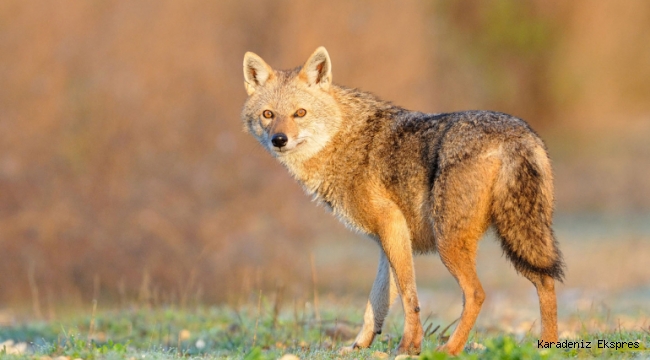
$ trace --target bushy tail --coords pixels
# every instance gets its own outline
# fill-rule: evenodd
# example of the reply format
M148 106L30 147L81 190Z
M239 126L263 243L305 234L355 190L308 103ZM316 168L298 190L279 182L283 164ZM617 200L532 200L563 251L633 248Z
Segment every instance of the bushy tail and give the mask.
M496 181L491 216L504 251L518 272L528 276L537 274L550 276L562 282L564 275L564 265L560 251L552 229L553 197L553 184L552 173L547 154L541 145L528 146L520 144L505 152L501 171Z

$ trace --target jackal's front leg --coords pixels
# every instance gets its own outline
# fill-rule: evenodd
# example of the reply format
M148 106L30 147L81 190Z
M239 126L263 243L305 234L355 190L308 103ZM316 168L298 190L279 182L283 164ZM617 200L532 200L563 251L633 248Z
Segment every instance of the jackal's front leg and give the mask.
M381 249L380 253L379 264L376 278L373 284L369 299L365 310L363 326L352 345L343 349L344 351L356 348L366 348L370 346L376 334L380 334L384 320L389 310L390 306L394 301L398 292L393 273L385 253Z
M407 223L401 212L395 208L389 208L384 214L385 223L380 232L381 243L389 263L394 273L396 283L402 302L405 319L403 336L397 349L397 353L420 354L423 331L419 315L420 307L416 287L412 248L410 233Z

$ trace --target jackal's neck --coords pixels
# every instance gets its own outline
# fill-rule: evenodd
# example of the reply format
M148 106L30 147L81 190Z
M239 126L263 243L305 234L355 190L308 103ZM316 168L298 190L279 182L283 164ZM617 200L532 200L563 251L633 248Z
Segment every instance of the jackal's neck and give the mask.
M337 195L341 190L357 180L359 176L364 176L362 166L367 160L375 135L387 127L394 118L396 113L404 110L378 98L372 94L353 89L337 86L332 86L332 96L335 100L340 116L335 124L330 125L336 129L328 134L327 140L320 150L311 157L290 164L285 164L294 177L301 183L307 193L329 204L335 204L337 200Z
M347 88L342 86L333 86L332 94L338 103L344 118L344 123L350 123L361 122L377 113L397 108L392 103L383 100L371 93L362 91L358 89Z

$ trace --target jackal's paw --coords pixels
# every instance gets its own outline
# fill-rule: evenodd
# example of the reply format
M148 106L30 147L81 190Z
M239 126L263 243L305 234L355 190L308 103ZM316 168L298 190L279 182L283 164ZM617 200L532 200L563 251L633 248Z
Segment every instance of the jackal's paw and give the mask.
M395 358L395 360L402 360L413 359L417 359L420 357L417 355L409 355L404 354L400 355L397 355Z
M463 347L462 346L452 347L447 343L445 344L437 347L436 350L438 352L444 352L454 356L459 354L463 349Z
M395 352L399 355L419 355L421 351L421 347L419 343L417 345L412 342L407 343L401 342L397 348Z
M406 334L401 340L395 352L399 355L405 354L408 355L419 355L421 351L421 345L423 337L420 331L416 331L416 336L410 336Z
M344 355L360 349L360 347L355 343L351 344L353 345L341 347L339 350L339 354L342 355Z

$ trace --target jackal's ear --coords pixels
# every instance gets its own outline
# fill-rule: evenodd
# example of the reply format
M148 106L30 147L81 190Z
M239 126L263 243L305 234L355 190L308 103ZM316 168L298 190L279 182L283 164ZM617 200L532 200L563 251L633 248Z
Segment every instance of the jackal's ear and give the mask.
M273 70L269 65L265 63L263 59L257 55L251 52L247 52L244 57L243 68L244 72L245 86L247 92L249 96L253 94L257 88L264 85L267 81L273 77Z
M299 76L310 85L317 85L327 91L332 82L331 61L327 51L324 47L321 46L311 55L301 70Z

